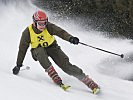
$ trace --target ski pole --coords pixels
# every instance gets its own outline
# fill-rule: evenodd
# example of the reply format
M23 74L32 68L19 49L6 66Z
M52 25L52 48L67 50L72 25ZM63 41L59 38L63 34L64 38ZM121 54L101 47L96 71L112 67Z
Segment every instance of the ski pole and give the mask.
M89 45L81 42L78 42L81 44L95 49L109 53L114 55L121 56L119 57L124 58L124 54L119 54L115 53L102 49Z
M27 67L20 70L21 71L26 70L30 70L30 67L29 66L25 66Z

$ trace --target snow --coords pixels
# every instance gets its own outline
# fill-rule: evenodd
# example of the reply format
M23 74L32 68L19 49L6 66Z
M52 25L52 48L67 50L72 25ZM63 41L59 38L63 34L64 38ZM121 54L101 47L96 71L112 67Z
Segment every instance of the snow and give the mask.
M74 45L67 42L57 37L56 36L58 43L64 52L69 56L71 63L76 65L83 69L83 71L87 74L100 85L101 89L101 93L98 95L93 95L89 89L85 85L75 78L66 74L50 59L53 65L63 80L64 83L72 86L70 90L64 91L60 88L54 84L42 67L40 66L38 62L34 62L30 54L30 49L28 49L27 54L24 61L24 65L25 65L17 76L12 74L12 69L15 65L17 57L18 48L21 35L21 33L32 21L31 17L36 8L31 6L27 7L21 7L21 9L9 5L7 6L0 6L1 15L0 18L0 23L1 21L0 28L1 26L0 32L1 36L0 37L0 43L1 47L0 51L1 53L0 60L1 58L0 65L0 81L1 79L0 86L0 96L1 100L45 100L43 99L52 100L110 100L132 100L133 96L133 82L128 80L133 79L133 70L132 63L133 65L132 58L132 51L133 45L130 43L133 41L126 39L110 39L101 35L100 36L100 32L92 31L84 31L82 27L80 27L78 23L74 21L61 21L63 20L58 21L51 17L51 21L55 23L59 26L65 29L70 33L75 36L79 37L80 40L85 43L107 50L117 53L121 54L125 54L124 60L117 56L106 53L81 45ZM26 66L30 66L30 70L23 70ZM48 16L52 16L52 14L46 11L48 14Z

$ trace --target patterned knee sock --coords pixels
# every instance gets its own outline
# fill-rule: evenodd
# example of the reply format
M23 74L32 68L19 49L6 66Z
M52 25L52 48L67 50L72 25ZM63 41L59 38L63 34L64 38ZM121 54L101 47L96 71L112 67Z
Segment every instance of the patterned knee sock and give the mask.
M44 71L48 72L48 74L56 84L61 85L62 84L62 80L59 76L57 72L55 70L53 66L50 66L49 68Z
M98 85L90 78L89 77L87 74L81 81L85 84L91 89L93 90L94 88L98 88Z

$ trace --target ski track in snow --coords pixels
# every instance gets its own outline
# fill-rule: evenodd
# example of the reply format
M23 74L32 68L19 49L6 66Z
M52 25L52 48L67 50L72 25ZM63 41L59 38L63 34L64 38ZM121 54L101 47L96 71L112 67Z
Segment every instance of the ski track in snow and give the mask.
M133 79L133 66L132 68L133 60L133 52L132 50L133 46L131 40L123 39L109 39L101 35L100 36L100 32L92 31L84 31L75 21L61 20L58 21L54 19L53 14L46 11L49 17L51 16L50 21L65 29L71 34L75 36L79 37L80 41L97 47L117 53L126 55L125 56L124 60L117 56L109 54L81 45L74 45L67 42L57 37L56 38L63 51L69 56L71 63L76 65L83 69L83 71L87 74L100 85L101 89L101 93L98 95L93 95L89 89L85 85L75 78L66 74L50 59L53 65L63 80L64 83L72 86L71 89L66 92L61 89L53 83L44 70L39 64L38 62L34 62L30 54L30 49L28 49L27 54L24 61L24 67L30 66L30 70L26 70L20 71L19 75L16 76L12 74L12 69L15 65L17 57L18 48L21 35L21 33L32 21L32 15L37 9L31 5L29 6L17 8L11 5L6 6L2 5L0 7L1 14L0 19L1 24L0 25L1 29L0 30L1 35L0 40L1 49L0 50L1 54L0 59L1 59L0 64L0 92L1 90L0 96L1 100L45 100L43 99L52 100L93 100L132 100L133 96L133 88L132 90L133 85L132 81L127 81Z

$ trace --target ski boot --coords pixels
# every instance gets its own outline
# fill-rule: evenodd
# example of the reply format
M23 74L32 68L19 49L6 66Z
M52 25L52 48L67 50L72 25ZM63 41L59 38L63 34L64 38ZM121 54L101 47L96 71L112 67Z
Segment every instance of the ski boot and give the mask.
M89 87L92 91L93 94L98 94L100 91L100 89L98 85L90 78L89 77L87 74L81 81L85 84L88 86L86 87Z
M62 79L60 78L58 74L55 70L53 66L50 66L47 70L46 68L46 72L48 72L48 75L51 77L54 82L55 83L61 87L64 91L68 90L71 86L65 85L62 83Z

